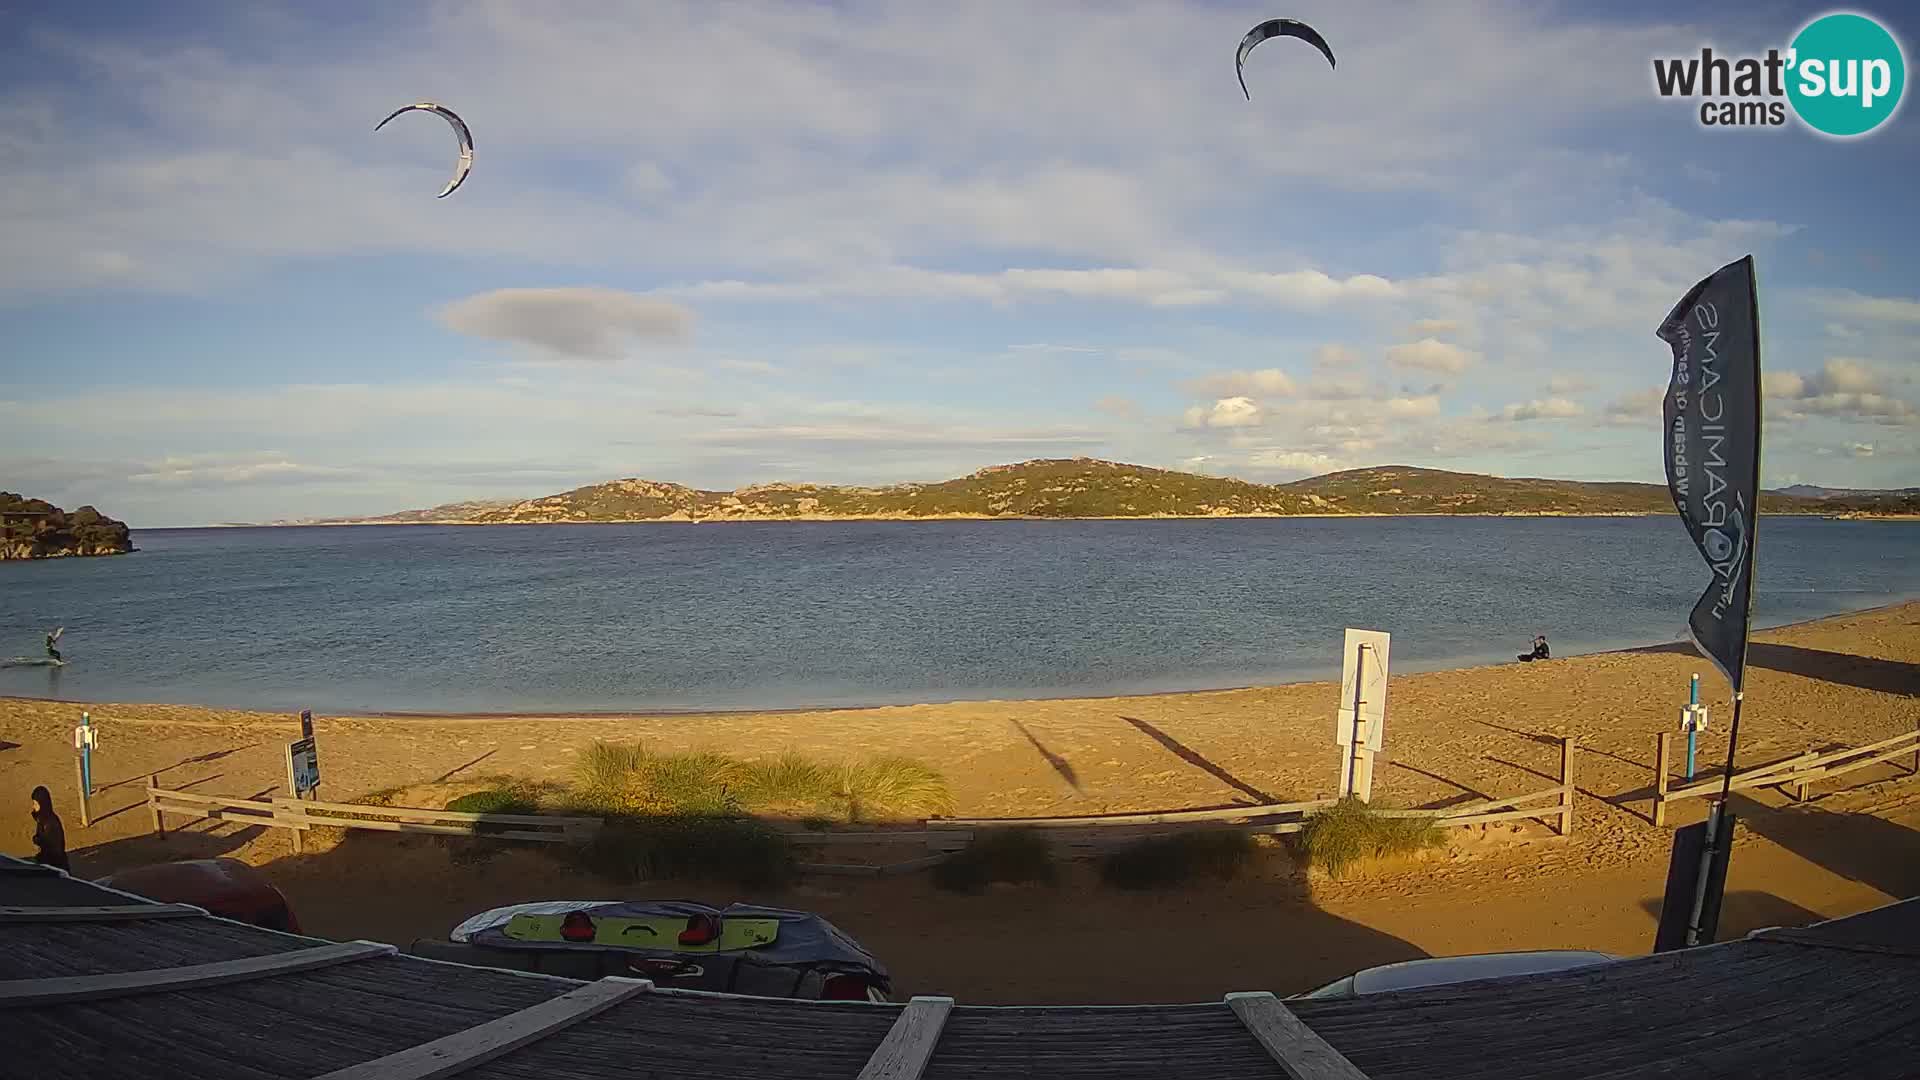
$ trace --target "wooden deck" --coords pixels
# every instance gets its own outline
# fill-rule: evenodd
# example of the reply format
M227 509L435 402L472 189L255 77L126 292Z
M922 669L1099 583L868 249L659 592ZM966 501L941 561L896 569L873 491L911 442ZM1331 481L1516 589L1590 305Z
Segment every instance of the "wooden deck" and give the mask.
M119 893L0 858L0 906L72 912L0 923L0 1036L7 1076L243 1080L343 1075L379 1079L456 1076L478 1080L913 1078L940 1080L1023 1078L1365 1078L1888 1077L1920 1075L1920 904L1911 900L1848 919L1582 970L1337 1001L1277 1001L1263 994L1196 1004L1129 1007L980 1007L925 997L908 1006L798 1002L656 989L637 980L579 981L434 962L172 911L148 920L94 910L139 903Z

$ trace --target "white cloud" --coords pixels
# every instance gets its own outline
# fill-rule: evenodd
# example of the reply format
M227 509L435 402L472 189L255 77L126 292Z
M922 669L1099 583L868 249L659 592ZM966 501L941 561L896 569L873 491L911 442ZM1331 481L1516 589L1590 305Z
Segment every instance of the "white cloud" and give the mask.
M124 477L126 483L145 486L214 488L253 484L289 485L315 482L356 480L366 475L362 469L339 466L302 464L274 454L240 456L222 455L172 457L144 465Z
M1254 426L1262 422L1264 414L1260 406L1250 398L1243 396L1220 398L1210 407L1196 406L1188 409L1184 416L1187 428L1237 428Z
M1317 370L1323 371L1336 370L1354 367L1363 362L1363 356L1357 351L1340 343L1330 343L1318 347L1314 353L1314 363Z
M1139 406L1131 399L1121 395L1107 395L1098 399L1094 404L1095 410L1121 418L1132 418L1140 414Z
M1496 418L1501 420L1513 422L1575 418L1584 414L1584 408L1577 403L1562 396L1505 405Z
M1557 375L1549 378L1545 384L1545 390L1550 395L1561 396L1586 392L1594 388L1590 379L1577 375Z
M1299 388L1288 372L1275 368L1250 371L1235 371L1211 375L1195 381L1195 388L1202 393L1219 397L1259 395L1268 396L1293 396Z
M1407 329L1407 336L1418 338L1433 336L1447 336L1459 333L1463 325L1461 321L1456 319L1426 318L1413 321Z
M1386 349L1386 357L1389 364L1397 368L1426 370L1455 374L1462 373L1478 361L1479 355L1473 351L1429 337L1410 343L1393 345Z
M1888 382L1884 375L1866 362L1855 358L1837 357L1829 358L1819 371L1807 373L1785 371L1766 374L1762 380L1770 414L1789 420L1817 415L1846 420L1867 421L1885 425L1920 425L1920 409L1910 402L1889 392Z
M1876 322L1896 324L1920 324L1920 299L1872 296L1849 290L1827 290L1814 292L1812 298L1817 308L1831 315L1862 322Z
M1634 391L1609 402L1602 411L1601 422L1610 426L1642 427L1657 428L1660 424L1666 388L1657 386Z
M1441 410L1438 396L1426 395L1415 397L1394 397L1387 400L1385 404L1388 415L1400 418L1439 416Z
M1247 454L1246 463L1252 469L1316 475L1338 470L1344 467L1339 460L1324 453L1306 451L1275 449L1263 449Z
M496 290L459 300L440 309L439 318L447 327L463 334L520 345L560 357L599 360L619 359L631 343L684 342L691 334L694 316L686 307L660 298L605 288L514 288Z

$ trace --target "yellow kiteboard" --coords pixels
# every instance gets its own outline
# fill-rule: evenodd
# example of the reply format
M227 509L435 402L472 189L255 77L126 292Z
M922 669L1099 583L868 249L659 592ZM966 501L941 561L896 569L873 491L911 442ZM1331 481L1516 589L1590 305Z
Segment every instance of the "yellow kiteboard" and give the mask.
M773 943L777 939L778 919L727 919L722 921L720 934L716 940L703 945L681 945L678 939L690 921L685 917L662 916L658 917L592 917L594 932L592 945L649 948L684 953L709 953L744 950ZM517 941L583 944L587 942L571 941L560 934L565 914L523 914L515 914L504 929L506 936Z

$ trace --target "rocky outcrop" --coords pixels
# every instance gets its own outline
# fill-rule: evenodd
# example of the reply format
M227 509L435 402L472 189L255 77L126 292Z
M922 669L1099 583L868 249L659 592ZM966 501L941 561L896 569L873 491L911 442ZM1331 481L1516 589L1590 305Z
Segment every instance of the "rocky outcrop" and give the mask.
M69 513L43 500L30 499L8 492L0 492L0 560L109 555L134 551L128 525L104 516L89 504Z

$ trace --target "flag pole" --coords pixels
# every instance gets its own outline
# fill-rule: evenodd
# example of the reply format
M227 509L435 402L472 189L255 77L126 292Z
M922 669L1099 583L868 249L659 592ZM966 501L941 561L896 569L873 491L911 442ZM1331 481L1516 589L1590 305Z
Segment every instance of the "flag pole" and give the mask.
M1703 918L1713 885L1711 867L1722 844L1730 853L1732 821L1728 811L1744 695L1743 686L1750 644L1754 584L1753 580L1759 511L1764 405L1764 391L1761 378L1761 341L1759 306L1757 300L1757 270L1749 259L1749 306L1753 319L1753 438L1752 469L1749 488L1755 498L1746 522L1746 547L1742 571L1746 582L1739 665L1730 675L1733 697L1728 748L1720 794L1710 808L1691 914L1685 940L1690 947L1701 943ZM1724 878L1718 886L1724 891Z

